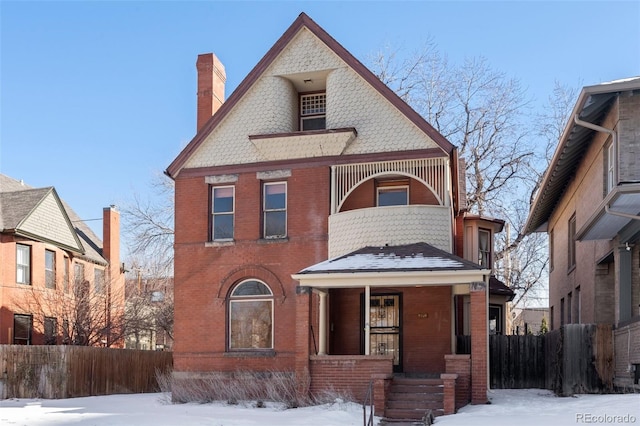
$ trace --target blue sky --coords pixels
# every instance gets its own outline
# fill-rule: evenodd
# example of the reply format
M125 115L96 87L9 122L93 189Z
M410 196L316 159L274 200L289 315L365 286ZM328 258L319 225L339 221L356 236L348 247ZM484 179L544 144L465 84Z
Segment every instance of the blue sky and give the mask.
M458 62L467 57L484 57L492 68L519 80L539 106L546 101L557 81L575 88L640 75L640 1L495 2L429 1L287 1L233 2L211 1L92 1L0 1L0 172L35 186L53 186L83 219L101 218L102 207L131 200L133 192L146 193L153 175L162 172L195 134L196 118L196 58L199 53L214 52L225 65L227 76L227 97L301 12L305 12L362 62L388 44L413 50L430 38L451 61ZM100 220L87 222L101 235Z

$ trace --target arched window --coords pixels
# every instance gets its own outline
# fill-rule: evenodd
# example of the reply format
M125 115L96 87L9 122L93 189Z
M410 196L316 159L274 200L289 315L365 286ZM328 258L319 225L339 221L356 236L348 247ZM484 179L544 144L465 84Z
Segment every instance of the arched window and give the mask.
M240 282L233 290L230 296L229 303L229 350L262 349L273 349L273 294L269 287L261 281L251 279Z

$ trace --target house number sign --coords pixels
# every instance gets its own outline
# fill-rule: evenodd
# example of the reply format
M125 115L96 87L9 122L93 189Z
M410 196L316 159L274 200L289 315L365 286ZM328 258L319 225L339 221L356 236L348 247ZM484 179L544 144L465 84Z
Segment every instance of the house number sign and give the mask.
M425 319L429 317L429 314L427 313L418 313L417 316L419 319Z

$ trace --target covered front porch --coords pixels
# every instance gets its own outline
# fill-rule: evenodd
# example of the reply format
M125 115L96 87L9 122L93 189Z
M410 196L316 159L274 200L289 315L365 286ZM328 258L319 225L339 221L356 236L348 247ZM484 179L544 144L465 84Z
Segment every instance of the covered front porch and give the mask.
M349 390L356 399L361 399L370 382L380 382L376 398L388 388L393 377L447 378L449 384L469 396L472 402L486 403L487 375L487 284L490 274L489 270L425 243L397 246L368 247L306 268L293 276L304 287L312 289L317 304L312 321L317 327L310 330L313 348L310 360L311 390L317 392L326 387ZM469 295L471 302L469 315L472 319L472 355L456 355L456 305L453 298L460 295ZM454 382L457 377L466 375L466 383Z

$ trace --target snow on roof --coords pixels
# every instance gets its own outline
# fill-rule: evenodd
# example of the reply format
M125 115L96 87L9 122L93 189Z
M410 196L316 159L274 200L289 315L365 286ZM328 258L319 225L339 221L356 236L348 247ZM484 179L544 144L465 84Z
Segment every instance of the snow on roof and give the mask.
M429 269L452 268L459 268L463 266L460 262L450 259L439 257L426 257L420 253L412 257L403 257L392 254L356 254L351 256L328 260L305 269L304 272L338 270L403 269Z
M354 272L358 271L369 272L435 270L481 270L480 266L445 251L436 248L426 243L418 243L409 245L374 247L366 247L348 254L321 262L306 268L299 274L337 272Z

